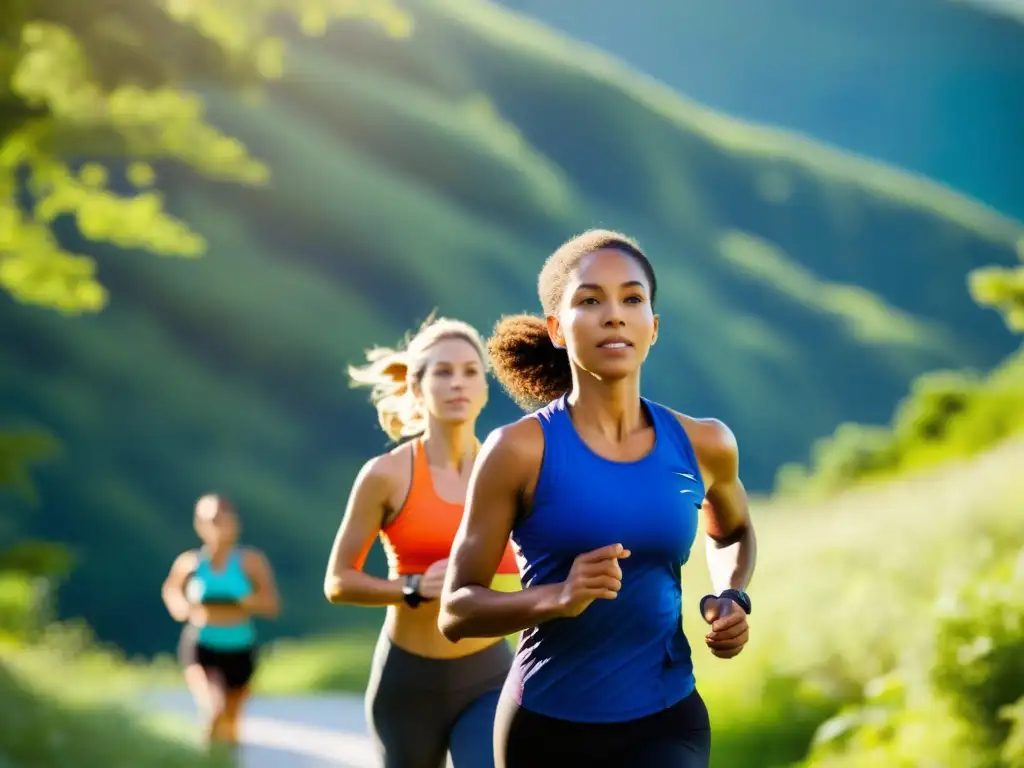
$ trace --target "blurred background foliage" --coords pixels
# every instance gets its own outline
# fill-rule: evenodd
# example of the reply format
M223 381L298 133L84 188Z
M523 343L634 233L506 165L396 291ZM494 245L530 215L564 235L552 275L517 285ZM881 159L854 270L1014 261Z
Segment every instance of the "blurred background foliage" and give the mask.
M268 691L361 690L379 612L328 607L320 593L323 564L353 476L366 456L386 446L363 395L348 390L343 369L369 344L391 342L435 307L487 330L500 313L535 309L535 272L560 240L591 225L613 226L639 237L658 267L664 335L645 372L646 394L690 413L724 418L738 434L762 543L755 644L726 668L697 653L716 727L716 766L1024 766L1021 431L1024 421L1024 173L1024 27L1013 16L944 0L807 3L617 4L433 0L406 6L380 0L166 2L16 0L0 21L0 285L9 298L0 302L0 504L0 717L21 724L0 736L0 757L19 765L67 765L84 755L110 767L143 753L157 766L199 761L159 723L113 704L130 689L177 679L162 653L174 647L175 628L158 601L158 587L174 554L192 544L190 503L213 487L240 503L248 539L271 555L288 605L259 683ZM510 420L517 411L496 393L482 429ZM688 595L706 586L697 556L683 574Z

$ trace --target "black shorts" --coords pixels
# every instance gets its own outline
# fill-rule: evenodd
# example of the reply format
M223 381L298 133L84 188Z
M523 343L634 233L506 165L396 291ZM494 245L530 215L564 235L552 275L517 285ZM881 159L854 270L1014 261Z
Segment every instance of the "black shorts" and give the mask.
M707 707L696 690L672 707L649 716L621 723L577 723L545 716L522 709L506 689L502 696L495 719L495 768L564 768L577 765L589 768L708 768L710 762L711 730Z
M178 658L183 667L198 664L210 675L221 682L227 690L239 689L248 686L255 672L257 657L257 647L252 647L235 651L227 651L210 648L198 643L195 629L187 624L182 633L178 650Z

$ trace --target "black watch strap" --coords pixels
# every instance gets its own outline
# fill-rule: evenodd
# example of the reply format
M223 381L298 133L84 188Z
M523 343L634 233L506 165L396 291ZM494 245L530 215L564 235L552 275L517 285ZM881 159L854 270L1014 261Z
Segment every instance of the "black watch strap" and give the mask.
M419 592L419 585L421 578L421 574L408 574L404 577L403 592L403 599L406 604L414 608L424 601L423 595Z
M732 600L743 609L747 615L751 615L751 601L749 595L741 590L731 589L727 589L718 595L710 594L705 595L701 600L699 605L699 609L702 616L704 615L706 602L712 600L723 598L727 598Z
M745 592L741 590L731 589L725 589L718 597L731 599L741 607L747 615L751 615L751 601L749 595Z
M705 607L708 600L714 600L718 599L716 595L712 594L705 594L701 599L699 605L699 611L702 617L705 615Z

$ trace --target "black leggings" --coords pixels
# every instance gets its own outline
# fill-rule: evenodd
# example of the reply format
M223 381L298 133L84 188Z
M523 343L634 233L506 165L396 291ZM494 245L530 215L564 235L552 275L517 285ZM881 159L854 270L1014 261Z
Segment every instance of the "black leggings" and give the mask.
M495 718L495 768L565 768L569 766L585 766L589 768L708 768L710 762L711 730L707 707L696 690L672 707L644 718L618 723L579 723L548 717L522 709L507 689L502 695Z
M455 768L492 768L494 716L499 696L511 664L512 651L504 640L471 655L452 659L434 659L415 655L396 646L388 639L386 630L381 633L375 653L365 699L368 726L379 752L380 764L385 768L444 768L447 755Z

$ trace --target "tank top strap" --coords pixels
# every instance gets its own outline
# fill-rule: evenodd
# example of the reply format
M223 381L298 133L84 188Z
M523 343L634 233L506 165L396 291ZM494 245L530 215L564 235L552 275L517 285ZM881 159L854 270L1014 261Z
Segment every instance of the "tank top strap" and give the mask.
M203 570L209 566L210 562L209 552L205 546L201 546L196 551L196 556L193 571L194 573Z
M553 435L572 427L567 401L568 393L563 394L542 408L535 412L534 416L539 419L546 433L550 431Z
M572 423L568 408L567 401L568 394L566 393L532 414L539 422L545 437L545 450L550 445L563 442L562 438L569 432L575 429Z
M418 502L449 507L461 507L461 504L454 504L439 495L436 488L426 449L422 437L415 439L412 448L414 454L412 474L410 488L405 506ZM481 443L474 438L476 452L474 456L479 453Z
M410 480L410 486L405 505L407 507L419 501L436 501L437 497L433 485L433 480L425 447L423 437L416 437L412 443L411 449L413 453L412 472Z
M558 489L564 481L567 473L571 474L574 458L572 454L575 436L570 433L575 429L567 407L567 393L531 414L540 424L544 438L543 458L534 494L534 506L543 502L545 498Z
M398 508L390 511L385 515L382 521L381 532L387 534L399 520L407 518L409 512L422 505L425 500L428 504L432 496L432 483L430 483L429 467L426 463L422 442L422 437L415 437L407 443L410 452L409 467L409 483L403 500ZM370 547L363 554L364 558ZM424 489L424 481L428 482Z
M230 568L237 571L244 576L245 574L243 551L240 546L233 547L228 560L226 569Z
M658 403L642 398L645 405L654 422L655 430L659 437L658 451L670 450L688 464L703 490L705 488L699 464L694 447L685 428L672 410Z
M421 436L411 440L412 464L409 488L403 505L394 516L390 522L394 522L423 507L432 508L437 505L446 503L437 494L423 439Z

